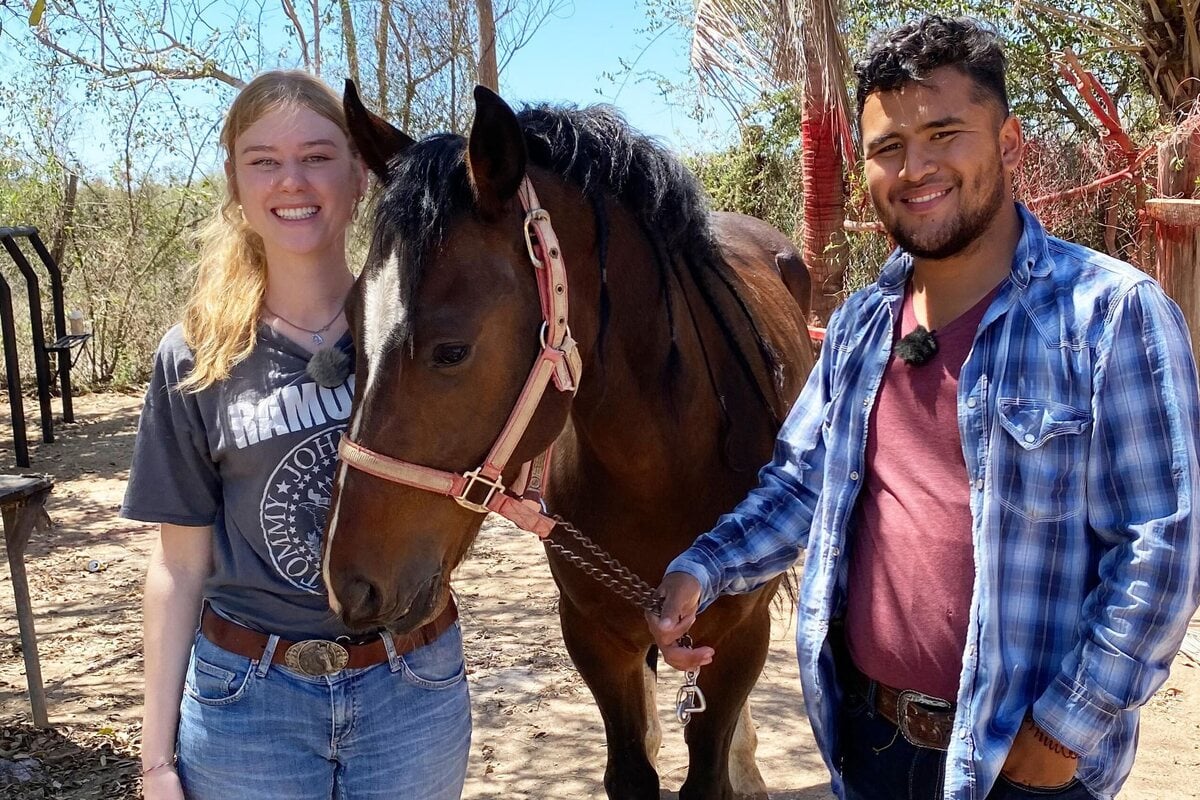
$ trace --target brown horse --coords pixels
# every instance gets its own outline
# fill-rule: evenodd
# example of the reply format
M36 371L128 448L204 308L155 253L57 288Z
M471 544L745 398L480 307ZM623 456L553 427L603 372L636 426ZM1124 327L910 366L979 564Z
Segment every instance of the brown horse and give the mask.
M538 230L542 258L565 258L566 281L558 292L569 297L569 334L560 337L565 351L576 342L583 377L557 377L536 406L499 482L510 487L522 465L554 445L546 498L548 505L644 580L656 584L669 561L743 496L768 458L776 431L813 363L801 311L781 281L775 259L779 242L725 242L736 258L725 260L709 222L705 199L691 175L658 145L632 131L612 109L528 108L517 116L491 91L476 89L476 114L469 138L441 134L416 142L364 109L349 83L345 103L353 140L382 183L369 259L347 306L359 347L353 411L344 441L378 459L431 468L423 473L456 478L487 460L526 382L556 321L544 315L518 197L527 176L553 220L557 243ZM422 476L404 486L343 462L338 472L326 539L325 570L332 605L351 626L411 630L432 618L449 601L450 577L480 528L484 515L421 487ZM658 719L643 690L651 642L641 610L548 549L566 646L599 705L607 733L608 759L604 782L610 798L659 798L653 735ZM685 728L691 763L681 798L734 797L730 774L731 741L768 649L772 584L753 593L717 600L692 630L697 641L716 646L717 659L698 676L709 706ZM734 771L739 792L765 791L751 757L748 772ZM721 229L733 238L746 224L734 218Z

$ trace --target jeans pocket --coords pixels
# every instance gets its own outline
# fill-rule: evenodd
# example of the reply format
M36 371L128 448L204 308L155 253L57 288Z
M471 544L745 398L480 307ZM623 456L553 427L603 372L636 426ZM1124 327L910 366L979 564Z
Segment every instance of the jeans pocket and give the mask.
M871 710L869 706L866 698L856 691L846 691L843 696L842 705L842 712L847 715L857 716L858 715L865 715Z
M203 705L220 706L235 703L244 696L252 681L255 662L249 659L223 650L210 642L202 636L196 636L185 680L184 691L191 698Z
M1060 798L1060 800L1081 800L1092 797L1077 778L1073 778L1065 784L1055 787L1044 787L1028 786L1017 783L1001 775L997 780L996 786L988 796L986 800L1025 800L1029 798Z
M439 689L451 687L465 679L466 672L460 627L456 622L433 642L427 645L400 656L398 670L409 682L430 689Z

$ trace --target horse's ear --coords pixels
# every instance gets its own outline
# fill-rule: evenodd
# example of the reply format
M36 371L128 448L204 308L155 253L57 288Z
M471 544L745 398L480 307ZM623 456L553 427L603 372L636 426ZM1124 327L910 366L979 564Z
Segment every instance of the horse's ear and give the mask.
M344 89L343 106L348 128L357 150L366 164L381 180L386 180L388 175L388 164L394 156L414 143L413 139L367 109L360 99L355 83L347 78Z
M497 94L482 86L476 86L474 93L476 111L469 138L468 157L468 170L478 205L486 216L498 216L510 198L515 195L525 174L526 150L523 136L517 117L508 105Z

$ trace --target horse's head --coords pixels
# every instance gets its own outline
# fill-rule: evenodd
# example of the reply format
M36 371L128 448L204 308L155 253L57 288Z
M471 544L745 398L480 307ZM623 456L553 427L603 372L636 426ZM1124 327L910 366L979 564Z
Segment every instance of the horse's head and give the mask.
M369 452L456 476L482 466L507 422L539 353L543 318L537 283L523 231L524 212L517 195L526 171L526 146L516 117L500 98L485 89L476 89L476 116L468 139L442 134L416 142L367 110L348 81L344 103L350 132L360 154L382 183L368 259L347 307L358 349L354 403L345 438ZM342 463L338 469L325 543L325 575L332 606L352 628L385 625L397 631L411 630L431 618L447 601L451 575L477 533L484 516L447 496ZM519 467L551 443L565 421L571 395L551 384L505 467L503 481L510 483Z

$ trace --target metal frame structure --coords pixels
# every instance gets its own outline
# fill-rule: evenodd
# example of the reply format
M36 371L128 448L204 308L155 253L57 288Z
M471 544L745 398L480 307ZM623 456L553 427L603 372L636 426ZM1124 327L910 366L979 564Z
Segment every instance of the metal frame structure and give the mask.
M61 271L42 241L36 226L0 227L0 242L24 278L27 291L43 443L54 442L51 388L53 382L49 354L57 354L58 363L57 376L59 381L64 422L74 422L70 370L74 363L72 351L82 351L92 334L68 334L64 306L64 295ZM17 466L30 467L27 436L20 377L14 315L11 291L6 280L0 274L0 331L3 335L4 356ZM53 324L55 339L50 345L45 342L39 275L16 241L20 238L26 238L46 270L50 280Z

